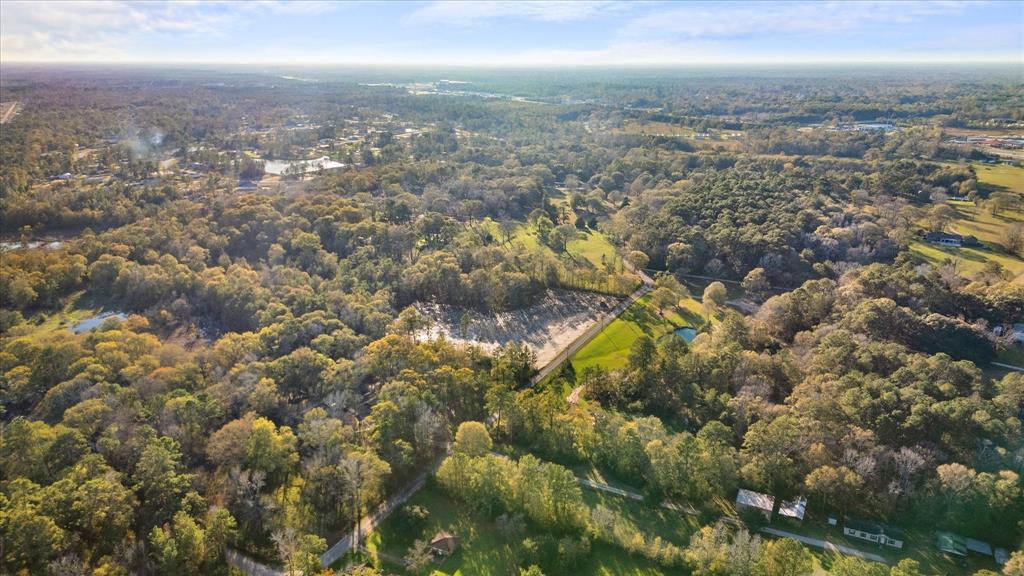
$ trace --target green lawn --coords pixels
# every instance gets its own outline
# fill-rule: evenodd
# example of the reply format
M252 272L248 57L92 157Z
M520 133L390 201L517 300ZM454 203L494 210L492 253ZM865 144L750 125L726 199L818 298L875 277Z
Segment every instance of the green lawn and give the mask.
M940 265L948 259L955 261L961 272L970 275L980 272L988 261L994 261L998 262L1015 277L1019 277L1024 271L1024 261L1016 257L996 249L962 248L943 247L919 240L910 243L910 252L920 260L936 266Z
M404 567L388 559L401 559L416 537L429 537L443 529L453 532L461 538L461 547L454 555L434 566L438 573L448 576L518 576L518 564L515 554L516 542L508 542L498 532L493 521L482 515L473 513L460 503L451 499L435 488L428 486L413 497L408 503L425 507L430 513L428 525L423 535L400 533L392 518L387 521L367 539L366 545L372 557L376 558L377 563L393 573L406 574ZM601 575L606 576L667 576L668 572L640 558L635 557L609 545L594 543L588 559L571 572L565 572L567 576Z
M602 506L616 513L644 533L653 536L659 536L665 541L670 542L680 547L687 547L692 534L701 528L697 517L660 507L657 503L641 502L607 493L584 488L583 492L585 502L592 508Z
M935 545L933 529L905 531L905 546L899 550L844 536L841 529L829 527L822 522L806 521L802 524L788 523L784 526L777 522L776 527L811 537L826 539L832 542L849 546L862 551L878 554L887 560L890 565L894 565L904 558L910 558L919 562L923 574L971 574L979 570L986 569L996 571L997 567L993 558L972 554L963 560L951 559L939 551ZM840 555L834 552L808 547L815 555L821 567L827 570Z
M569 256L575 260L584 259L595 267L600 269L604 268L604 262L611 263L616 259L616 250L605 234L597 230L583 230L578 238L568 243L566 250ZM554 253L549 247L541 245L539 239L531 226L523 223L518 223L515 232L510 241L511 244L520 244L531 250L540 248L554 255ZM497 222L487 219L481 225L490 232L492 236L500 242L502 239Z
M1024 349L1017 345L1011 344L1006 348L998 351L997 356L997 361L1004 363L1020 366L1024 366Z
M567 252L575 258L581 257L587 260L597 268L602 269L606 263L611 264L615 261L616 255L615 248L604 234L599 231L589 230L581 233L581 237L570 242L567 246Z
M991 164L973 163L973 167L977 175L980 184L993 186L1020 193L1024 193L1024 168L1014 166L1007 164Z
M1008 210L996 216L990 213L986 208L977 206L973 202L963 201L949 201L949 205L955 209L959 216L952 228L957 233L976 236L985 243L1003 248L1006 237L1006 229L1013 224L1024 222L1024 212Z
M700 312L701 304L692 298L686 300L683 307L673 311L667 311L663 317L650 304L650 295L640 299L628 308L574 355L570 358L577 373L590 366L599 366L609 370L620 368L626 365L631 347L640 336L646 334L657 341L678 327L685 326L698 327L705 321Z
M993 215L983 206L978 206L971 202L949 200L948 204L956 210L958 217L950 226L949 231L975 236L987 245L989 249L939 247L922 241L913 241L910 246L910 252L920 260L937 266L948 259L953 259L961 267L961 272L970 275L977 274L989 260L998 262L1019 281L1024 280L1024 260L1003 250L1009 225L1024 223L1024 211L1008 210L997 216ZM983 188L1004 190L1024 194L1024 168L1003 164L994 165L974 163L973 167L977 174L979 183Z

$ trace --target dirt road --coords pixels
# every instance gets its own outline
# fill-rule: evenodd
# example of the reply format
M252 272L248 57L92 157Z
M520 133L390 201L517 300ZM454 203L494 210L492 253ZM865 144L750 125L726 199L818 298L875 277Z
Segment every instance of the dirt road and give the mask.
M760 531L774 536L793 539L805 544L826 550L848 555L859 557L866 560L883 563L887 563L886 559L879 555L852 548L848 546L833 543L823 540L809 537L773 528L765 527Z

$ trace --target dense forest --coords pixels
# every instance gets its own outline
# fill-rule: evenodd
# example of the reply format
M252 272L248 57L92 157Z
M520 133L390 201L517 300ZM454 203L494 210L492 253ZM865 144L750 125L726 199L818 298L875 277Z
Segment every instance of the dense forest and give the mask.
M911 530L948 530L1011 551L1009 563L960 572L1024 574L1024 377L1013 325L1024 322L1024 179L1019 164L950 140L950 131L1022 122L1024 85L1007 70L856 70L856 82L828 70L571 72L463 71L486 96L409 91L405 84L438 80L433 72L308 71L317 81L299 82L258 71L5 67L0 100L21 102L21 111L0 130L0 418L0 574L227 574L226 549L293 573L425 574L432 568L426 509L405 505L391 519L414 542L399 562L359 550L332 566L321 566L320 556L363 517L425 473L431 489L493 524L513 547L505 574L575 574L579 563L606 548L676 574L810 574L813 558L795 539L761 540L762 516L722 510L742 487L787 499L806 495L810 517L874 518ZM576 369L572 359L538 382L536 354L523 343L488 348L428 335L423 303L464 310L463 319L528 310L554 291L585 291L624 299L651 275L655 318L685 312L680 301L701 301L695 340L636 335L620 352L623 362ZM588 503L576 477L582 468L600 470L652 499L696 506L699 526L684 538L639 528L620 512ZM850 557L832 563L832 574L937 574L910 557L889 567ZM982 247L961 258L931 247L927 234L977 234ZM270 172L276 162L324 157L338 167ZM991 220L993 229L966 227L967 215ZM1003 184L988 175L994 166L1010 175ZM847 129L864 122L885 124L885 129Z

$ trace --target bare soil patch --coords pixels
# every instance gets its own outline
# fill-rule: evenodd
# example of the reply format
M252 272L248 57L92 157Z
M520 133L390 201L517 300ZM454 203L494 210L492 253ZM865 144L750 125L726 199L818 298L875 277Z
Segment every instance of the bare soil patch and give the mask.
M605 313L613 309L623 299L615 297L585 292L562 290L548 290L543 300L527 308L506 312L483 312L444 305L424 303L415 305L419 311L433 322L433 326L421 332L420 337L436 337L443 334L446 339L453 342L477 345L490 351L510 342L523 342L537 354L537 366L545 366ZM467 312L472 319L464 335L460 325L462 317Z

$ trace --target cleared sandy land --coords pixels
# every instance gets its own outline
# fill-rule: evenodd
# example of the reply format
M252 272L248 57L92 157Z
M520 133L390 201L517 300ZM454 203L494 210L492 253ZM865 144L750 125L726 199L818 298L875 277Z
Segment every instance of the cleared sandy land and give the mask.
M452 342L475 344L489 350L493 350L509 342L517 341L527 344L537 355L537 366L544 366L605 313L613 309L622 299L610 296L563 290L549 290L543 300L528 308L503 313L483 312L435 304L417 304L417 309L434 322L434 326L420 333L420 337L433 337L442 334ZM460 327L460 320L466 311L472 316L472 322L463 338Z
M14 100L13 102L4 102L0 103L0 124L6 123L12 118L13 118L17 111L20 103Z

